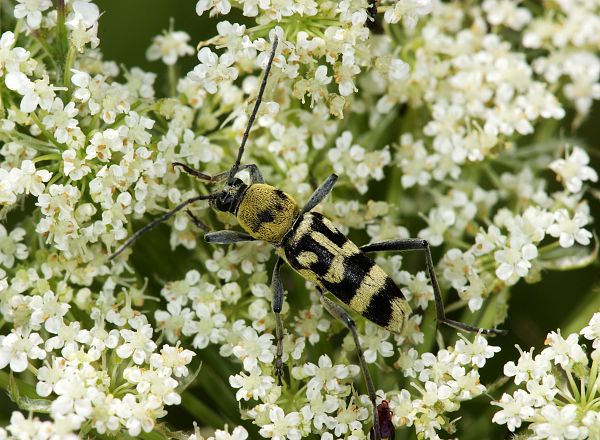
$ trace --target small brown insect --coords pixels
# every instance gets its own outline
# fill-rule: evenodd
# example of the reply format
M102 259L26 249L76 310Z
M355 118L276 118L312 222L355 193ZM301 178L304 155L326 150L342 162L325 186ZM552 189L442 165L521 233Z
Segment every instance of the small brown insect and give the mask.
M389 406L389 402L386 400L382 400L382 402L377 406L377 410L379 423L379 429L382 439L387 438L391 440L395 440L395 428L392 422L392 418L393 414ZM372 428L370 432L370 439L374 440L375 436Z

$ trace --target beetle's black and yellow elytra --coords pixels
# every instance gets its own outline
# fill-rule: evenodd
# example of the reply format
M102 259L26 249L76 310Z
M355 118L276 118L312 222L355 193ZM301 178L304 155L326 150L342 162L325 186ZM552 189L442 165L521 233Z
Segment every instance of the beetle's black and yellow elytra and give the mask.
M498 330L482 329L446 318L428 242L421 239L401 239L374 243L359 247L351 241L321 214L312 211L333 189L337 176L333 174L316 190L302 209L290 195L264 182L258 167L253 164L240 164L248 136L259 107L277 47L277 37L275 37L268 64L234 164L230 170L214 176L209 176L182 163L173 163L188 173L207 183L226 182L222 190L188 199L133 234L109 259L114 258L146 232L163 222L188 205L200 200L208 200L213 210L232 213L246 233L233 230L213 231L205 234L205 240L211 243L228 244L262 239L274 246L279 257L275 265L272 278L273 299L272 308L274 313L277 348L275 360L275 373L281 385L284 325L280 316L285 295L279 271L285 261L305 279L314 283L318 289L323 307L351 331L373 409L373 436L375 440L381 440L382 426L379 422L379 415L374 386L363 355L355 322L345 309L324 294L327 290L353 310L380 326L395 332L401 332L411 309L401 291L388 275L366 254L379 251L420 251L424 253L427 270L434 292L437 321L463 330L488 334L503 333ZM249 170L250 183L246 184L235 175L241 170ZM199 228L208 229L205 224L188 211L189 216Z
M319 213L310 212L297 219L293 228L284 236L277 253L295 270L304 278L312 282L322 289L330 292L352 309L376 324L395 332L401 332L406 318L410 314L411 309L403 294L386 272L335 227L331 221Z

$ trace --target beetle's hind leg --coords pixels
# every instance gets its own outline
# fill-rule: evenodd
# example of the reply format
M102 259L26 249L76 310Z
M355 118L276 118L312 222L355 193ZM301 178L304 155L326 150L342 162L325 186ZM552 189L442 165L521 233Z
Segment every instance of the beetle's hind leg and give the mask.
M284 262L282 257L278 258L273 271L272 280L273 299L272 304L272 308L275 316L276 326L276 330L277 348L275 360L275 374L277 378L278 385L282 385L283 365L282 359L283 353L283 340L284 332L282 319L280 314L282 309L284 297L284 292L280 274L280 269Z
M376 395L372 379L368 369L360 343L354 320L343 307L326 297L321 289L317 288L320 293L321 302L324 307L331 315L344 324L350 331L354 340L361 370L364 376L368 394L373 406L373 428L371 432L374 433L374 440L381 440L381 436L376 399Z
M429 244L427 240L415 238L392 240L376 243L368 244L360 247L360 250L366 253L380 251L406 251L419 250L424 252L425 256L427 270L434 292L437 319L438 323L442 323L454 328L465 331L477 333L480 332L487 335L505 335L508 331L496 329L484 329L449 319L446 316L438 282L435 272Z

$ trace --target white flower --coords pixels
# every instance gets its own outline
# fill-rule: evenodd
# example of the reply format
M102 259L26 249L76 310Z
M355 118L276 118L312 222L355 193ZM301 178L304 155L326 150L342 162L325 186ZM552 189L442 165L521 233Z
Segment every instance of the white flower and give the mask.
M590 320L588 325L582 329L580 333L587 339L593 341L592 346L596 349L600 347L600 313L595 313Z
M21 372L26 370L28 365L28 359L44 359L47 353L39 346L44 342L38 333L31 333L24 336L20 330L16 330L5 336L0 336L0 370L10 364L10 369L15 372Z
M100 10L96 4L88 0L77 0L72 2L70 14L66 18L65 23L70 32L70 41L76 47L79 52L83 52L85 44L91 43L92 48L98 47L100 41L97 36L98 26L98 21L100 17Z
M342 394L345 390L344 380L352 377L359 373L359 367L355 365L333 365L331 359L326 355L321 355L318 361L318 365L311 363L307 363L302 367L293 368L292 373L295 377L300 378L311 377L307 385L307 397L311 399L317 396L324 390L329 394Z
M528 421L532 419L535 413L533 407L532 409L533 402L529 395L524 390L518 390L511 396L505 393L501 398L499 402L492 402L493 405L501 406L502 410L495 413L492 419L492 422L500 424L506 424L508 428L511 432L514 432L516 428L519 428L524 420Z
M152 353L156 348L156 343L152 340L153 330L150 324L146 323L145 316L138 319L130 319L130 324L135 331L127 329L119 330L124 341L116 350L118 356L124 359L131 357L136 364L140 365L149 358Z
M548 334L544 343L549 346L543 351L542 355L556 364L561 366L564 370L569 370L573 367L574 363L578 363L587 364L587 356L579 344L579 337L576 333L571 334L565 339L561 336L560 332L552 332Z
M472 343L459 334L460 338L455 345L455 350L457 354L457 361L462 365L472 364L474 366L481 368L485 365L487 359L492 358L494 354L500 351L500 347L490 346L485 338L480 334L476 335Z
M428 227L419 231L418 236L426 239L432 247L441 245L443 241L445 232L452 226L453 226L456 220L456 214L453 209L445 207L440 207L438 208L434 208L429 211L427 220L428 224Z
M521 30L525 25L531 21L532 15L528 9L522 7L518 7L518 3L508 0L485 0L482 5L483 9L487 14L488 21L493 25L505 25L514 30Z
M69 177L75 181L81 180L85 176L91 172L91 168L85 163L85 160L78 157L78 152L73 149L67 149L62 153L63 165L63 174Z
M576 212L572 219L570 217L568 211L565 209L560 209L554 213L555 223L549 226L547 232L554 237L559 237L559 242L561 247L566 248L573 246L576 242L585 246L589 245L592 234L591 232L583 228L588 222L588 216L581 212Z
M119 403L117 413L125 423L129 436L138 437L142 430L145 432L149 432L153 430L155 423L155 418L162 413L162 406L159 398L152 395L144 396L140 396L140 401L134 394L127 393Z
M0 223L0 266L11 269L15 263L15 259L22 260L26 259L29 253L26 245L21 242L25 236L25 230L19 227L14 229L8 235L6 228Z
M218 84L236 79L238 75L238 71L235 67L231 67L235 60L231 54L225 53L219 57L207 47L203 47L198 53L198 57L200 64L195 67L193 71L188 74L189 78L200 83L209 94L216 94Z
M568 439L580 439L587 438L587 431L583 428L579 428L576 421L578 409L577 405L571 404L566 405L560 408L551 404L543 407L540 412L542 419L531 424L530 428L539 438L543 438L551 440Z
M520 277L526 276L531 266L531 260L537 257L538 253L537 247L534 244L527 242L524 236L515 236L511 238L509 246L501 250L494 252L494 258L499 265L495 272L498 278L511 284L515 282Z
M49 130L53 130L54 136L59 143L65 143L75 135L75 131L78 127L78 121L74 118L78 113L78 109L74 107L76 103L70 102L65 106L60 98L56 98L48 115L43 118L42 123Z
M51 0L17 0L18 2L14 9L14 15L16 19L26 18L26 21L29 28L34 29L38 29L40 26L42 18L42 12L53 6Z
M44 182L49 181L52 176L52 173L46 170L36 170L35 164L29 160L24 160L21 164L19 176L15 184L17 188L17 194L22 192L36 196L41 195L44 191L45 187Z
M272 334L264 334L259 337L256 331L250 327L245 327L238 333L239 339L233 347L232 352L238 359L242 360L245 371L250 371L257 367L259 360L264 363L272 363L274 359L273 345L272 341L274 337Z
M420 16L426 15L430 13L433 5L431 0L399 0L393 4L393 7L389 7L384 14L384 20L388 23L397 23L402 19L404 25L408 28L414 28Z
M32 81L22 72L10 72L6 75L5 82L7 87L23 96L20 105L20 110L25 113L30 113L35 111L39 107L45 110L50 110L54 101L55 95L55 90L64 89L59 87L55 87L50 84L47 74L43 78Z
M384 357L391 357L394 353L393 345L387 340L390 336L390 332L369 322L365 326L365 330L364 334L359 335L360 344L364 355L366 363L375 363L377 360L378 354Z
M565 159L558 159L552 162L549 167L557 174L557 178L563 183L569 192L575 193L581 191L583 182L588 180L594 182L598 182L598 174L594 169L588 166L589 160L588 154L581 147L574 147L570 154L567 155Z
M270 438L273 440L282 440L286 439L293 440L301 439L301 434L298 427L301 421L300 413L296 412L291 412L286 415L280 407L273 405L269 411L269 419L271 423L268 423L261 427L260 432L261 435L266 438Z
M187 365L190 364L195 353L191 351L178 346L175 347L164 345L159 353L153 353L150 358L150 363L152 367L157 369L164 368L168 368L173 376L178 377L184 377L189 374Z
M206 440L246 440L248 437L248 433L245 428L241 426L236 426L231 433L231 434L226 431L220 430L216 430L214 437L210 437Z
M239 388L236 394L237 401L264 398L274 385L275 379L270 375L262 375L259 368L253 368L249 374L242 372L239 374L230 376L229 381L230 385L234 388Z
M344 437L344 434L350 433L355 430L363 428L362 421L366 420L369 415L367 408L363 406L359 406L349 401L346 407L340 407L334 417L331 424L330 430L333 429L334 434L338 437Z
M190 37L186 32L180 31L169 31L171 32L166 32L162 35L155 36L152 44L148 49L146 53L147 60L154 61L160 59L167 65L175 65L179 57L181 57L194 54L194 49L188 43Z

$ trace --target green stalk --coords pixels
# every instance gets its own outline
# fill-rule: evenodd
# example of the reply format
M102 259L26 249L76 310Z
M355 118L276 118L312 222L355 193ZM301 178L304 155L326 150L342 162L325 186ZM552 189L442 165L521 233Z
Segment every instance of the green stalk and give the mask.
M169 96L173 97L177 96L177 81L178 77L177 66L175 65L169 65L168 68L168 86Z
M67 88L66 95L70 97L70 86L72 73L71 70L74 64L76 57L77 52L76 48L72 45L70 45L66 56L65 63L64 75L63 80L63 85Z
M60 59L64 58L67 52L68 44L68 39L65 21L66 17L65 4L65 0L57 0L57 47Z

